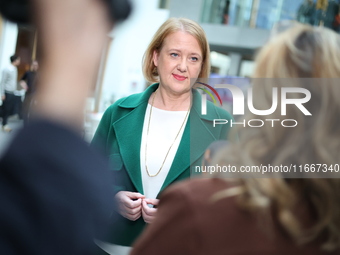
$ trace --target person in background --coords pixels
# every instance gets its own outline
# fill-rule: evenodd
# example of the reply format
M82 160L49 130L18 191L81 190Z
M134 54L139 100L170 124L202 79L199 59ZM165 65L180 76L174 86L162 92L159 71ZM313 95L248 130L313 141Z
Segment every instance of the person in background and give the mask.
M326 16L325 15L326 12L328 8L328 0L316 0L315 6L314 19L314 26L324 26Z
M14 22L26 22L25 14L30 10L34 10L34 23L37 27L40 44L42 68L40 72L39 89L36 96L39 101L39 107L33 110L33 117L29 125L19 131L0 160L0 253L8 255L20 254L81 255L95 254L96 247L93 241L95 237L105 235L113 209L112 202L113 195L111 187L107 160L89 147L80 136L83 125L83 116L86 99L93 85L108 31L112 28L113 20L109 18L108 5L118 1L78 0L56 1L52 0L12 1L0 1L0 12L6 18ZM117 11L113 17L115 21L125 18ZM120 11L124 2L119 1Z
M161 196L156 219L145 231L135 244L131 255L160 254L164 255L199 254L245 254L250 255L273 254L340 254L340 179L314 172L314 178L305 171L296 178L285 179L285 173L278 173L278 178L250 178L252 175L232 175L233 179L223 177L185 181L166 190ZM256 59L254 78L264 78L258 89L257 100L266 110L272 106L272 88L285 86L306 88L311 92L311 100L305 106L313 115L306 116L296 107L290 107L285 118L298 120L298 127L289 128L279 125L275 127L267 126L259 128L241 127L239 131L239 143L231 144L221 150L215 161L221 166L234 165L238 170L242 166L257 166L270 164L274 166L291 164L300 165L316 163L328 166L339 164L340 134L337 121L340 114L340 88L338 79L340 75L340 36L329 29L312 27L305 25L296 26L272 38L262 49ZM264 119L268 117L250 113L244 119ZM277 111L271 116L274 120L281 118L281 112ZM301 97L298 93L291 93L290 98ZM269 77L274 82L263 84ZM318 79L295 79L308 77ZM240 180L236 176L246 177Z
M3 103L2 108L3 108L2 119L2 130L5 132L10 132L13 130L7 125L9 116L11 115L15 106L16 101L14 93L17 88L17 67L20 63L20 57L16 55L14 55L10 57L10 63L12 63L5 68L4 68L0 85L0 94L2 98Z
M209 45L204 31L196 22L183 18L169 18L156 32L144 55L143 64L144 75L147 80L154 83L142 93L120 99L106 110L92 141L92 145L102 149L112 163L111 168L114 177L115 199L117 206L117 215L114 229L109 239L98 243L106 252L120 254L127 253L132 243L139 235L147 223L152 223L157 213L158 196L162 190L173 183L190 177L190 167L200 163L204 152L211 142L222 139L227 139L228 125L213 126L213 119L232 119L231 115L221 108L214 105L208 100L207 107L207 115L201 115L201 96L198 91L193 89L197 79L203 77L208 78L210 70L210 54Z
M37 72L39 67L38 62L37 60L33 60L31 65L30 70L25 72L19 82L22 88L26 90L25 97L23 104L23 116L24 122L26 125L29 117L29 110L31 106L35 90L36 90L35 86L37 77Z
M314 24L315 8L315 4L313 0L304 0L304 1L300 6L297 13L297 21L301 22L301 23L313 25Z

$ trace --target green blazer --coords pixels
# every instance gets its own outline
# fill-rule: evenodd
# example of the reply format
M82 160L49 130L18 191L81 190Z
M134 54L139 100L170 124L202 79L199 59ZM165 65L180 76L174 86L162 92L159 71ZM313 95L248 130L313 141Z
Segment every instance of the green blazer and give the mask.
M145 113L150 95L157 89L159 84L153 84L147 88L144 92L126 97L118 100L106 110L92 141L92 145L104 150L105 155L109 156L112 172L112 179L114 192L125 191L138 192L143 194L143 189L140 166L140 155L141 139ZM193 104L184 131L182 138L173 162L161 190L173 183L190 177L190 170L195 171L194 166L200 165L201 159L207 147L215 140L227 139L227 135L230 125L217 125L213 128L213 119L224 119L231 120L232 118L230 114L219 107L214 106L211 102L207 101L207 115L201 115L201 96L197 90L193 90ZM146 224L142 217L135 221L131 221L114 212L112 217L113 221L112 230L107 241L119 245L131 246L134 240L139 236Z

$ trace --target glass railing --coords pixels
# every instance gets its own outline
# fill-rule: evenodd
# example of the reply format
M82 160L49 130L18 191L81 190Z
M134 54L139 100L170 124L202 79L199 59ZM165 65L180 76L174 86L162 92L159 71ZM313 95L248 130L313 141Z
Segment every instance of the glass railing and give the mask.
M318 26L325 26L336 31L340 31L340 23L339 4L338 0L254 0L204 0L204 3L202 11L201 22L206 23L221 24L242 27L246 27L266 29L271 29L275 23L281 20L296 20L300 22Z

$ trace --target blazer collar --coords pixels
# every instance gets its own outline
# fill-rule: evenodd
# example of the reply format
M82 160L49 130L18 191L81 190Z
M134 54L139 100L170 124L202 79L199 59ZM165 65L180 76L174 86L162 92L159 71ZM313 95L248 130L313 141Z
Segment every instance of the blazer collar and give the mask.
M201 94L199 93L197 89L193 89L193 104L192 109L197 113L198 117L205 120L212 121L219 118L219 116L216 111L214 107L210 107L209 110L208 114L204 115L201 114L202 100ZM206 102L209 104L210 104L210 102Z
M143 104L147 103L152 93L158 89L159 83L156 83L151 85L143 92L138 94L134 94L130 96L125 98L125 100L124 100L118 104L119 107L126 108L135 108L142 104Z

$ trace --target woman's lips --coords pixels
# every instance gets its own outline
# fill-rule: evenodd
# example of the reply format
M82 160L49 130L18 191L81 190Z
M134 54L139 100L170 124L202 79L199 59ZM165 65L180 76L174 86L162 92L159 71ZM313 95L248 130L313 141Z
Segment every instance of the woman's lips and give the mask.
M187 77L179 75L173 74L172 74L174 78L180 81L184 81L186 78Z

